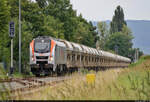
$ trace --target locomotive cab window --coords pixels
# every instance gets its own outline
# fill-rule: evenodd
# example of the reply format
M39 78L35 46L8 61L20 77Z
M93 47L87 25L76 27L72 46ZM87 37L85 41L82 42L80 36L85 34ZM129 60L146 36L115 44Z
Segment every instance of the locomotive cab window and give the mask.
M50 40L42 39L36 39L34 44L34 48L35 52L40 53L46 53L50 52L50 47L51 43L50 45Z

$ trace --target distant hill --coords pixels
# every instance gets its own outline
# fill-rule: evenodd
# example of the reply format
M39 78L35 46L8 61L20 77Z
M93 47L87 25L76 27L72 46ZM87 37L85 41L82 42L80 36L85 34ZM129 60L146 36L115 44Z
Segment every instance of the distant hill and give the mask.
M145 54L150 54L150 21L146 20L127 20L127 24L129 28L130 28L132 32L134 37L133 42L133 47L136 48L140 48L144 53ZM96 26L97 26L97 22L95 21L93 21L93 25ZM111 22L107 20L106 23L108 24Z

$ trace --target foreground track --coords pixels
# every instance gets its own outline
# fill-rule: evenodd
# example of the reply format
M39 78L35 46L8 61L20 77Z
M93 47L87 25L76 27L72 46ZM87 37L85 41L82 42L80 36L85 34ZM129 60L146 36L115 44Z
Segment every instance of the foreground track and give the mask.
M10 93L10 97L8 94L8 98L12 98L10 99L14 98L13 99L19 96L26 95L39 91L40 89L46 86L52 86L58 83L62 82L66 80L68 80L72 77L68 76L64 76L60 77L38 77L22 78L16 78L4 79L0 79L0 89L1 93Z

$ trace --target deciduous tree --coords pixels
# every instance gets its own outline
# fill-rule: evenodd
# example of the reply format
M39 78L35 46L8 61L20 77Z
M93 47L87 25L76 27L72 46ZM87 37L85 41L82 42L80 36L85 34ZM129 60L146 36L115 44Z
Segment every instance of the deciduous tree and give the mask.
M115 9L115 14L114 15L111 23L110 24L110 32L111 34L117 32L121 32L122 31L123 25L127 25L125 20L124 19L124 13L122 8L120 7L122 6L117 6L116 11Z
M105 50L105 45L107 39L108 41L109 32L108 31L108 27L106 23L104 22L98 22L98 26L99 38L97 47L101 49L101 50Z
M108 41L106 43L106 49L107 47L110 51L111 50L115 51L115 46L117 46L118 50L118 54L124 56L129 57L130 53L129 49L130 50L131 47L132 49L132 45L133 45L131 41L132 41L132 38L130 36L126 35L121 32L117 32L115 33L114 33L110 36Z
M8 32L9 26L8 26L10 19L10 14L9 10L10 8L8 4L7 0L1 0L0 3L0 61L10 62L9 61L9 55L10 57L9 50L10 46L9 45L10 40L8 34L9 36Z

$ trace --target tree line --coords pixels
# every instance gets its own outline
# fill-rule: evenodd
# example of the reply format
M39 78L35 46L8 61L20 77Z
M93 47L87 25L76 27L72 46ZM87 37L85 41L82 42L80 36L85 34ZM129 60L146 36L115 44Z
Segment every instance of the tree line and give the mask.
M22 19L21 17L22 31L22 63L22 67L24 72L27 68L29 61L29 44L32 40L34 38L38 36L51 36L57 38L66 39L66 40L74 42L79 43L92 47L96 47L95 44L98 39L97 32L95 31L96 29L97 28L92 25L92 22L88 22L87 20L83 18L81 14L78 17L75 10L73 10L70 0L37 0L34 2L31 0L21 0L21 13ZM19 29L18 30L19 24L18 25L19 6L19 0L1 0L0 5L0 57L0 62L6 62L4 63L8 66L5 66L9 68L10 64L10 44L11 46L9 35L8 37L9 22L14 20L15 24L15 28L14 47L14 64L16 69L18 69L18 62L19 56L18 58L19 52L19 33L18 35Z
M139 57L143 55L143 52L138 48L133 48L133 44L132 41L134 38L132 34L132 32L130 28L128 27L124 17L124 13L122 8L120 7L122 6L117 6L116 11L115 9L114 15L111 22L110 23L109 28L107 24L108 23L101 21L103 22L98 22L99 39L97 43L97 48L102 49L100 50L105 50L110 52L124 56L130 58L133 62L135 59L135 54L138 50L139 54Z
M29 65L28 67L29 59L29 44L32 40L34 38L38 36L51 36L56 38L65 39L74 42L86 45L90 47L96 48L97 44L100 47L98 48L109 51L114 51L113 47L115 45L119 47L118 52L118 54L128 57L130 55L128 51L131 48L132 51L132 43L131 41L133 38L130 31L126 25L126 24L125 20L122 24L122 14L114 16L111 25L110 32L106 26L105 22L100 22L98 28L99 28L99 32L95 29L98 29L93 25L91 21L88 21L82 17L81 13L78 17L75 10L73 10L70 0L37 0L34 2L31 0L21 0L21 13L22 19L21 17L22 31L22 57L21 55L22 61L21 65L22 63L23 72L25 72L29 70ZM18 20L19 16L19 0L1 0L0 5L0 62L4 62L6 68L10 68L10 44L11 46L9 35L8 33L9 25L8 25L10 21L14 21L15 22L15 26L14 49L14 63L16 71L18 69L19 49L19 33L18 35L19 29L18 30L19 26ZM118 42L117 40L113 39L118 39ZM100 37L99 35L100 32ZM120 39L122 38L123 40Z

